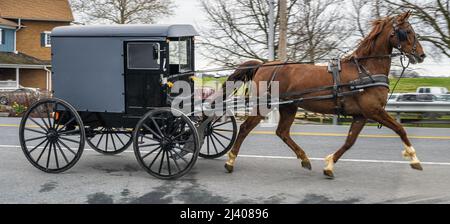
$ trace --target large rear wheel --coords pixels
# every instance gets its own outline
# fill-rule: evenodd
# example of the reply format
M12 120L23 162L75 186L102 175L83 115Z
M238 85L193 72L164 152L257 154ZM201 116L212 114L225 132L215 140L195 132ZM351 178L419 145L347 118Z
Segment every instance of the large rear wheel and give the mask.
M64 101L59 99L45 99L34 103L24 115L21 122L19 130L19 138L22 149L26 157L33 166L45 172L52 173L58 173L63 172L73 167L80 158L84 149L85 137L85 130L81 119L78 113L71 105Z

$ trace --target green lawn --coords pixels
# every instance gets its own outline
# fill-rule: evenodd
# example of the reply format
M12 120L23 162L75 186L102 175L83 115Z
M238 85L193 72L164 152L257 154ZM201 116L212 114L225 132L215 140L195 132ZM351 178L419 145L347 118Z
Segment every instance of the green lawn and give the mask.
M411 92L416 92L417 87L424 86L430 86L445 87L450 90L450 77L445 77L447 78L402 78L399 83L395 91L396 92L400 93ZM391 79L391 84L390 82L391 90L397 81L398 80L394 78L395 79Z
M400 93L411 92L415 92L418 87L423 86L432 86L445 87L450 90L450 77L445 78L402 78L397 87L395 92ZM202 85L215 88L216 82L220 82L219 86L227 79L224 77L217 79L210 77L204 77L206 78L196 80L196 86L201 86ZM395 84L398 80L396 78L392 78L390 84L392 89Z

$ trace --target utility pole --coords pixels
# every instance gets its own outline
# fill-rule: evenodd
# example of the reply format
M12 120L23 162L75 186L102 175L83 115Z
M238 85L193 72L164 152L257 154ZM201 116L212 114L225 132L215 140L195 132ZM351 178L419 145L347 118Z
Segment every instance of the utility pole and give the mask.
M274 11L275 5L275 0L268 0L269 2L269 26L268 31L269 35L268 40L268 51L269 61L274 61L275 59L274 38L275 40L275 20L274 15L275 9Z
M287 0L279 0L279 13L280 19L279 38L278 55L278 59L283 62L287 60L287 28L288 24L287 11Z

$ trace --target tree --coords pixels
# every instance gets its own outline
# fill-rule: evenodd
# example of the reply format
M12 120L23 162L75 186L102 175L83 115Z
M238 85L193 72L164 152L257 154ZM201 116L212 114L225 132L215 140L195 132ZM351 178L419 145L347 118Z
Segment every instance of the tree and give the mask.
M122 24L145 23L154 23L158 18L172 14L173 6L172 0L71 0L72 7L75 13L80 15L81 19L79 22L88 23L107 23Z
M204 40L202 44L202 51L203 55L217 63L229 66L238 64L248 59L256 59L267 61L268 37L268 0L202 0L202 5L210 25L209 29L202 33ZM297 61L304 60L316 61L322 59L327 55L333 54L340 42L347 34L339 24L339 6L331 0L289 0L287 4L287 53L288 59ZM276 10L275 21L275 48L279 49L280 10Z
M418 20L419 26L415 33L420 33L420 40L431 43L439 52L450 58L450 0L419 0L387 0L385 1L391 4L397 6L397 10L405 11L406 10L412 10L414 18Z

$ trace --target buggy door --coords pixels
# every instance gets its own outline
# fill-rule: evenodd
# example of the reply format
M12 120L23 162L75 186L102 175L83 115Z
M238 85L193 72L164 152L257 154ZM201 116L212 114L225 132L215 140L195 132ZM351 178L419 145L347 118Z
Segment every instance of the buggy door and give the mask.
M163 86L161 84L161 77L165 72L166 61L163 59L166 58L165 51L167 47L167 43L163 42L143 41L130 41L125 43L125 85L126 102L127 114L134 115L141 115L147 112L152 107L159 107L164 106L166 100Z

